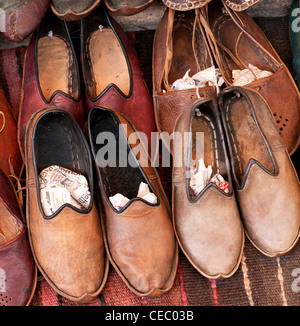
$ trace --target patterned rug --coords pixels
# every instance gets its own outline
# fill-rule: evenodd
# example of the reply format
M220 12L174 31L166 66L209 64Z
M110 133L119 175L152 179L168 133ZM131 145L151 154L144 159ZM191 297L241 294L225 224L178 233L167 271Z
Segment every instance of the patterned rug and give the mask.
M209 280L205 278L196 271L181 252L177 274L173 288L167 293L160 297L154 298L141 298L133 294L125 285L115 270L111 266L107 283L99 298L86 305L91 306L296 306L300 305L300 240L291 253L283 257L275 259L265 257L254 248L246 238L246 240L242 261L239 269L231 278L224 280ZM20 96L22 71L25 47L0 52L0 80L5 90L14 115L17 119ZM151 92L151 49L154 31L134 33L130 35L136 43L136 47L138 51L142 65L145 71L145 79ZM35 294L30 306L79 306L56 294L44 279L39 279ZM169 169L158 169L167 194L170 198L171 182ZM281 49L280 56L287 52L286 61L290 60L290 52L286 49L288 45L285 41L285 49ZM281 37L276 36L277 41L282 41ZM298 169L300 162L295 160ZM266 28L271 26L265 23ZM282 38L286 37L285 33Z

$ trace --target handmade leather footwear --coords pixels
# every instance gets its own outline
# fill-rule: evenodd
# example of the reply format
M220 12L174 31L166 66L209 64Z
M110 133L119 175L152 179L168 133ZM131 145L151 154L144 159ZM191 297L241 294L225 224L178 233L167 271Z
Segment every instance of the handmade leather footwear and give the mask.
M254 246L266 256L275 257L288 253L295 245L299 237L300 219L300 190L298 177L285 146L279 134L271 112L267 104L259 93L249 88L231 87L220 93L219 103L226 132L230 153L231 163L236 191L246 233Z
M226 5L232 9L236 11L242 11L248 8L256 3L260 1L261 0L226 0Z
M6 174L0 169L0 255L0 306L28 306L30 303L35 291L37 279L37 270L32 256L27 234L27 228L24 222L24 218L17 199L15 191L12 184Z
M94 198L94 190L93 170L90 151L82 131L72 116L65 110L53 106L39 111L33 116L28 125L25 142L26 150L26 181L27 185L26 200L26 215L30 244L35 261L41 273L53 289L62 296L72 301L79 302L88 302L96 298L102 290L106 282L108 271L108 263L105 252L99 215ZM47 179L48 175L54 167L58 167L64 172L56 173L51 180ZM80 174L80 179L85 178L89 190L83 189L84 183L77 180ZM43 191L49 182L55 190ZM60 205L54 206L57 201ZM66 170L70 171L67 175Z
M109 16L105 10L98 10L87 18L81 21L81 54L82 68L86 91L86 108L88 112L93 106L103 105L115 111L123 114L142 132L148 137L148 148L150 151L151 143L151 133L156 131L152 99L143 78L143 74L139 63L137 54L132 42L117 23Z
M3 31L4 37L10 41L15 42L21 42L25 40L31 33L35 31L45 15L50 4L50 0L3 0L0 4L2 9L4 10L5 15L4 19L5 23L5 31Z
M127 16L136 14L144 10L150 6L155 0L129 0L131 1L125 0L104 0L104 2L106 6L109 10L117 15L123 16Z
M203 29L198 19L199 14L198 10L194 10L183 12L167 9L164 14L154 36L153 55L152 72L153 70L153 96L156 124L165 147L171 151L172 143L168 137L173 133L175 122L178 117L186 108L191 107L198 98L216 97L216 87L209 85L196 89L197 88L175 90L172 86L175 81L183 78L185 74L189 71L189 77L214 65L212 56L205 38Z
M18 177L20 176L22 169L23 163L18 144L17 133L17 124L14 117L10 106L5 95L4 91L0 84L0 149L1 147L0 156L0 167L6 175L14 175Z
M251 17L244 12L239 12L233 11L225 4L225 0L221 2L217 1L213 1L206 6L202 11L201 21L206 25L206 31L217 63L227 86L246 86L258 91L268 104L274 116L277 126L282 138L285 143L290 154L295 153L300 141L300 98L298 89L290 73L264 34ZM241 84L237 82L237 75L244 74L246 70L251 79Z
M24 64L23 81L18 126L18 136L21 153L24 158L24 144L26 128L29 120L34 113L46 106L58 106L63 108L72 114L82 128L85 121L85 110L81 99L80 78L78 65L75 53L66 23L56 17L50 10L47 15L31 39L26 54Z
M185 110L179 117L175 126L176 133L174 143L172 185L173 183L173 222L178 242L183 252L196 270L209 279L228 278L234 274L240 265L244 244L244 232L233 189L230 172L230 165L227 157L220 117L215 99L204 99L197 102L189 109Z
M87 16L99 6L102 0L52 0L51 4L51 8L57 17L66 21L70 21L79 20Z
M178 249L172 225L170 208L158 175L155 168L151 167L150 159L135 129L123 115L102 107L95 107L90 111L88 119L88 135L97 172L101 201L102 212L101 216L104 228L104 237L107 252L111 263L130 290L140 296L156 296L161 295L171 289L177 272L178 256ZM108 143L104 145L107 139Z
M168 7L175 10L184 11L195 9L204 6L212 0L169 0L162 0L163 3Z

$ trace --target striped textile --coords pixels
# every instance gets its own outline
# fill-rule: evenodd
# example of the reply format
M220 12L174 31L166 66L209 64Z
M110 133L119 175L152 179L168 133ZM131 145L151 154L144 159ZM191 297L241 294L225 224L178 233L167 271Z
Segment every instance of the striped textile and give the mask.
M196 271L181 252L177 274L173 288L167 293L160 297L154 298L141 298L133 294L125 285L114 269L110 267L109 277L105 287L99 298L86 305L91 306L296 306L300 305L300 241L290 254L280 258L268 258L259 253L246 238L243 258L239 269L230 279L220 280L209 280L205 278ZM15 117L17 118L19 108L23 61L26 48L18 48L16 49L0 51L0 81L5 91ZM32 306L74 306L79 305L63 298L55 293L45 280L40 279L34 297L31 303ZM171 198L171 177L170 170L160 168L159 172L167 195ZM147 60L152 58L149 52Z

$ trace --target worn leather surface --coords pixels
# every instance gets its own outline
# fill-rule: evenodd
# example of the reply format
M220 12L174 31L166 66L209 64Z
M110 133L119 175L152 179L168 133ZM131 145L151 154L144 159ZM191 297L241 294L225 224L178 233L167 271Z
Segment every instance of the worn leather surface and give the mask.
M175 10L183 11L195 9L204 6L212 0L191 0L193 1L187 0L162 0L163 3L168 7Z
M39 77L37 63L36 50L38 39L38 31L34 34L33 34L26 52L24 63L23 78L22 84L21 99L18 123L18 136L20 149L23 156L25 156L24 149L25 133L27 125L32 115L41 109L47 106L55 106L62 107L67 111L71 113L82 128L85 121L85 112L81 96L79 80L79 72L75 54L74 52L71 57L67 51L61 54L73 62L76 69L74 73L68 76L73 81L69 84L76 86L79 91L78 98L74 98L65 94L58 89L57 91L53 93L49 101L46 101L40 89ZM72 47L70 38L66 38L66 30L61 36L69 45L71 49ZM58 26L61 24L63 29L63 22L58 19L51 21ZM44 52L45 56L49 52ZM47 60L51 60L50 56ZM62 76L62 78L66 78L66 76Z
M230 175L230 168L225 147L220 118L218 115L216 102L213 98L197 101L190 109L185 110L178 119L175 126L175 131L181 135L181 138L176 138L174 144L174 153L181 153L182 164L173 167L173 174L172 178L173 188L173 221L176 235L181 248L188 259L195 268L203 275L208 278L214 279L219 278L227 278L233 275L239 266L244 244L244 232L239 213L237 204L234 193ZM214 123L213 121L217 139L219 139L220 143L218 148L214 147L213 152L217 151L219 158L223 157L223 161L222 165L227 173L227 179L229 183L229 193L227 194L211 183L205 186L205 187L196 198L192 199L189 193L189 179L185 172L191 168L185 164L189 162L188 156L192 155L191 151L192 145L188 142L181 141L184 137L184 133L191 132L192 121L196 108L201 108L206 102L210 103L211 108L216 116ZM214 154L214 160L217 160L217 154Z
M156 123L159 133L166 132L171 135L174 129L176 118L186 109L192 106L194 102L198 100L196 89L173 91L175 90L164 90L163 84L166 62L171 54L167 48L168 34L172 33L175 39L177 31L173 31L174 20L178 19L182 13L175 11L174 18L171 17L170 12L173 9L167 9L164 14L155 34L153 48L152 74L153 78L153 98ZM174 62L178 62L182 66L186 66L186 71L178 78L182 78L184 74L188 69L192 69L190 76L197 72L194 67L195 63L194 54L187 49L186 52L174 58ZM210 51L201 34L200 30L198 36L200 58L207 60L203 65L203 69L212 66L213 63ZM211 86L199 88L199 94L201 98L210 98L216 96L215 88ZM195 14L192 10L187 19L192 27L195 18ZM184 39L190 37L191 39L192 31L190 28L186 35L180 36ZM162 135L162 139L166 147L170 149L169 141ZM170 79L170 83L175 81ZM186 49L185 45L181 48Z
M36 269L27 236L27 230L21 210L18 203L14 189L10 181L3 171L4 170L0 169L0 180L1 186L0 193L1 209L5 210L0 213L0 219L8 218L8 215L14 221L13 225L15 225L15 237L9 241L0 245L0 306L22 306L29 305L35 290L36 284Z
M246 9L258 2L261 0L226 0L226 5L230 7L232 9L236 11L241 11Z
M42 274L56 292L72 301L81 302L89 302L99 295L106 281L108 268L98 210L96 206L92 190L91 190L91 203L89 209L85 212L76 210L71 206L65 206L50 218L45 218L40 205L38 182L34 165L38 164L37 158L34 154L33 144L36 144L35 131L38 125L38 119L54 111L61 115L61 119L66 121L65 129L66 137L71 140L64 145L70 147L65 150L69 150L75 140L78 146L83 146L81 161L86 160L92 164L88 146L81 131L71 116L62 109L50 107L36 113L30 121L26 135L26 182L27 186L26 199L26 216L29 236L32 252L37 265ZM61 144L57 144L56 152L52 152L52 156L55 162L55 157L63 157L64 149ZM93 189L93 177L90 172L86 177L89 183L90 189ZM59 140L64 143L63 139ZM83 167L79 166L79 170Z
M10 106L5 95L4 90L0 88L0 131L0 145L1 149L0 156L0 167L4 172L5 174L9 175L13 173L11 170L10 163L12 165L15 175L19 176L22 170L23 162L18 144L17 133L17 124L14 117Z
M128 16L136 14L144 10L150 6L155 0L137 0L133 1L123 0L104 0L104 2L106 6L109 10L117 15L124 16Z
M131 75L130 94L126 96L118 90L114 84L108 85L104 91L95 98L92 98L88 92L86 95L86 109L88 113L93 106L104 106L123 114L134 124L138 131L145 133L148 138L148 148L150 151L151 145L151 133L156 131L155 120L154 116L152 99L143 78L143 74L136 51L132 42L129 38L117 23L105 13L106 14L101 16L100 21L95 15L95 21L102 22L103 25L108 24L120 41L120 45L123 49L124 54L126 58ZM88 53L83 53L85 50L85 40L89 37L90 33L98 29L98 25L96 22L89 32L86 28L87 23L83 18L81 28L82 37L81 40L82 44L81 61L83 65L83 74L85 85L90 85L86 76L92 73L87 71L87 65L83 64Z
M234 98L236 90L240 95L241 99L245 99L253 118L247 141L251 145L253 135L258 131L262 136L261 140L253 147L251 159L244 162L246 168L241 181L235 178L238 200L241 211L246 232L251 242L264 254L271 257L276 257L288 253L295 245L299 237L300 217L300 189L298 177L285 146L279 134L270 109L259 93L247 88L239 88L231 87L220 94L220 106L228 140L232 162L236 159L236 152L229 139L235 138L235 142L239 142L236 129L229 126L230 117L226 116L225 112L231 105L226 99ZM269 164L258 159L258 155L262 150L269 151ZM244 153L239 150L240 160L244 161ZM244 119L248 118L244 114Z
M278 123L278 128L290 154L294 153L299 145L300 139L300 100L299 91L290 73L262 31L249 15L244 12L232 12L225 4L225 0L222 0L224 12L222 12L222 4L212 1L207 7L210 27L214 37L222 43L231 53L236 58L245 66L239 68L219 46L220 58L215 54L216 59L224 77L227 86L232 85L232 79L231 74L233 69L243 69L250 64L257 66L261 69L271 71L273 74L269 77L257 80L247 85L260 93L268 104L277 121L279 116L287 122L284 127Z
M3 34L9 41L16 42L22 42L26 38L33 32L34 32L43 19L50 4L50 0L30 0L28 1L23 0L19 1L14 1L13 3L10 1L4 1L8 4L4 7L5 13L5 23L6 29Z
M67 0L53 0L51 3L51 8L54 13L61 19L65 20L66 21L74 21L79 20L87 16L99 6L101 2L101 0L79 0L73 1Z
M171 218L171 211L157 172L152 166L147 153L144 148L139 154L140 168L145 173L146 181L153 189L158 199L158 205L150 205L138 199L132 200L130 204L121 211L117 212L110 203L103 187L103 176L99 167L95 164L97 171L99 192L100 190L102 212L101 217L104 225L105 243L107 251L110 261L125 283L136 295L143 296L156 296L161 295L171 289L175 279L178 261L178 249L173 230ZM108 109L97 107L90 111L89 120L89 137L95 162L95 158L97 154L94 150L92 134L94 116L95 110L108 110L116 120L126 127L127 137L131 136L131 144L135 144L138 139L134 133L135 129L123 115L115 113ZM135 145L131 145L133 149Z

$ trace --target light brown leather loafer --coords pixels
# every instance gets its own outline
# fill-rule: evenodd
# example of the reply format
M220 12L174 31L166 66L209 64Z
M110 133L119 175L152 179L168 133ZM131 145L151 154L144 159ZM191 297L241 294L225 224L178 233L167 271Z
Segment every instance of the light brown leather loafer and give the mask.
M202 8L202 17L206 17L207 26L206 30L214 55L223 77L227 86L246 86L258 91L267 103L273 114L279 131L283 140L287 147L289 153L293 154L299 145L300 141L300 96L299 91L289 71L276 52L260 28L246 12L239 12L231 10L225 3L225 0L221 1L213 1L204 8ZM248 75L252 77L250 81L240 84L237 77L239 71L243 71L248 70Z
M88 135L93 154L98 177L98 184L100 192L102 212L101 216L103 223L106 249L111 263L130 290L138 296L157 296L167 292L173 285L177 270L178 258L178 247L173 230L171 218L171 211L157 172L150 164L150 159L132 125L124 116L104 107L93 107L89 114L88 121ZM141 186L148 189L148 196L156 197L155 201L149 200L140 193ZM115 197L121 197L126 200L119 203L114 201Z
M154 110L157 128L161 134L162 141L167 149L171 150L169 140L166 136L171 135L173 131L176 119L187 107L191 107L198 97L204 98L216 96L216 90L214 86L209 85L198 89L198 95L195 89L174 89L172 86L175 81L183 78L185 74L189 71L189 77L197 73L214 65L213 58L207 43L202 26L199 21L199 10L194 10L183 12L167 9L164 14L160 23L156 31L154 39L152 68L153 72L153 94Z
M96 298L104 287L108 272L108 263L105 252L99 214L94 200L93 181L93 170L89 147L79 126L68 112L56 107L50 107L39 111L33 116L28 125L25 142L26 154L26 169L27 197L26 214L29 238L34 258L39 270L53 289L62 296L72 301L79 302L87 302ZM41 191L47 183L43 181L47 176L46 167L50 169L53 165L70 170L72 174L76 173L86 178L89 189L89 197L86 191L79 196L72 195L78 205L69 200L62 203L55 210L52 204L57 201L62 202L67 196L64 191L58 196L48 190L43 197ZM63 174L63 180L59 181L61 176L57 174L53 178L53 182L58 185L65 185L66 189L75 184L74 180L69 178ZM45 205L50 203L53 210L50 214L46 214ZM84 201L90 198L85 208L83 206ZM43 202L41 198L47 198Z
M63 20L68 21L74 21L79 20L87 16L92 12L100 5L101 1L102 0L52 0L50 5L52 10L56 16Z
M242 11L248 8L256 3L260 1L261 0L226 0L226 5L232 9L236 11Z
M237 205L230 176L230 165L227 157L224 139L216 101L212 99L205 99L197 102L179 116L175 126L175 135L173 159L173 221L176 235L182 250L194 268L204 276L211 279L228 278L234 274L240 265L244 244L244 232ZM199 167L201 160L209 171L211 166L210 175L202 179L196 176L205 172ZM191 170L195 168L200 170L196 174Z
M132 1L124 0L104 0L104 2L106 6L111 12L121 16L128 16L136 14L144 10L150 6L156 0L130 0Z
M266 256L275 257L288 253L295 245L299 237L300 219L300 190L298 178L285 146L279 134L271 112L267 104L259 93L248 88L230 87L220 93L219 102L230 151L232 170L240 208L246 233L254 246Z

